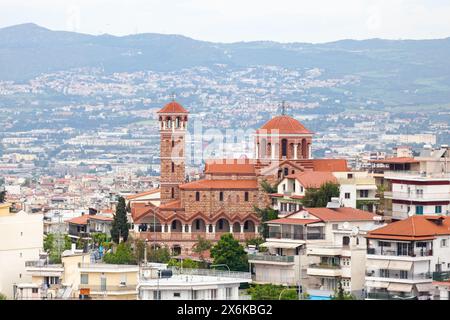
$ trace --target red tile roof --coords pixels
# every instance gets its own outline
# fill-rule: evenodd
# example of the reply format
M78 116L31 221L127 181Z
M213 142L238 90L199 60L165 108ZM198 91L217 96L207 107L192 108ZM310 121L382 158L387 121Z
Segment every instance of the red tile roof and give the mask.
M290 224L303 225L307 224L323 222L319 219L309 219L291 218L281 218L279 219L271 220L264 223L268 223L273 224L271 223L278 224Z
M188 113L188 112L182 105L177 102L173 101L167 104L160 110L156 113Z
M405 219L391 223L381 228L372 231L368 233L367 238L384 239L413 240L421 240L434 239L436 235L450 235L450 217L441 217L442 225L436 225L436 216L429 216L415 215Z
M264 132L264 130L269 134L273 133L284 134L311 134L311 132L303 126L300 122L293 118L285 115L280 115L282 116L277 116L273 118L264 124L261 128L256 131L259 132Z
M306 188L320 188L324 183L330 182L337 183L337 179L331 172L311 171L306 171L298 173L289 175L288 174L287 178L295 179L300 182L301 185Z
M89 219L99 220L106 221L110 221L114 220L112 218L98 215L90 215L86 214L84 215L67 220L65 221L72 224L82 225L86 225L87 224Z
M126 199L129 200L131 200L140 197L153 194L160 192L160 189L153 189L148 191L147 191L131 195L127 196Z
M255 175L255 165L248 159L212 159L206 161L205 168L205 174L238 174L251 175Z
M375 163L395 164L412 163L419 163L420 161L410 157L391 157L393 158L389 158L378 160L370 160L370 162Z
M171 201L164 204L162 204L158 207L161 209L178 209L182 208L181 205L181 201L179 200L173 200L175 201Z
M232 189L258 189L257 181L252 179L250 180L208 180L205 179L201 180L195 181L180 185L180 189L185 190L211 190Z
M352 208L344 207L335 209L323 208L305 208L306 211L324 221L372 221L376 214L361 210Z
M316 171L321 171L338 172L349 171L349 169L347 165L347 160L343 159L311 159L313 166L313 170Z

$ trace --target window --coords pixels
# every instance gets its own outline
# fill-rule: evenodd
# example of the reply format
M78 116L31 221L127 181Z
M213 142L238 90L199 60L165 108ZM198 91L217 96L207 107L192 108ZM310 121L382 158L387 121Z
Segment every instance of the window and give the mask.
M441 242L441 247L447 247L447 239L442 239Z
M286 184L283 184L282 187L283 187L283 191L286 191Z
M196 201L200 201L200 192L197 191L195 195Z
M198 294L196 293L199 293L195 290L193 290L192 293L192 300L197 300L198 298Z
M282 156L285 156L283 157L287 156L287 139L282 139ZM286 172L285 174L287 175Z
M171 191L171 198L174 198L174 189L172 186Z
M286 177L289 173L289 170L290 169L286 168L284 170L284 174Z
M88 274L81 274L80 283L81 284L88 284Z
M217 297L217 289L212 289L211 288L210 293L211 300L215 300Z
M181 294L178 292L174 292L173 296L176 297L181 297Z
M231 298L232 296L232 288L230 287L231 288L226 288L226 298L227 300Z
M389 270L387 269L380 269L380 276L385 278L389 278Z
M244 199L245 201L249 201L249 194L250 193L246 192L244 194Z
M304 190L303 186L300 186L300 191L302 194Z
M423 215L423 206L416 206L416 214L419 215Z
M173 161L171 164L171 169L172 173L175 172L175 165Z
M350 199L350 194L351 193L347 192L345 194L345 199Z
M175 145L175 141L173 139L171 143L172 143L172 149Z
M223 228L223 219L222 219L220 220L219 221L219 225L218 226L221 231Z
M200 221L198 218L196 221L196 228L197 230L200 229Z
M408 271L402 270L400 272L400 279L407 279L408 277Z
M391 243L389 242L383 241L379 241L379 246L382 247L390 247L391 245Z
M153 300L161 300L161 291L153 291Z
M423 198L423 189L418 189L417 188L416 193L417 198Z
M438 205L440 206L435 206L435 213L438 214L442 213L442 206Z
M367 190L360 190L360 197L363 198L368 198L368 195L369 191Z
M221 190L221 192L219 192L219 201L224 201L224 194Z
M347 175L347 179L353 179L353 174L352 173L348 173Z
M37 294L38 292L38 288L32 288L32 292L33 294Z
M332 224L332 229L334 230L338 230L338 228L339 224Z

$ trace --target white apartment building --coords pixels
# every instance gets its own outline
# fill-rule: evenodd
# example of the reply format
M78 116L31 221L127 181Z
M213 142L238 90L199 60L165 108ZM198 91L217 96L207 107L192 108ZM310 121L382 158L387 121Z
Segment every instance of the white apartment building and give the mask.
M429 216L415 215L406 219L391 223L381 228L372 231L367 234L366 284L367 299L430 299L433 295L433 276L438 275L442 272L450 271L450 218L441 216Z
M222 271L206 269L182 269L184 270L168 269L175 273L167 277L157 278L150 275L141 274L138 286L139 300L238 300L243 298L239 294L239 288L242 283L252 283L251 274L248 272Z
M340 193L339 197L341 205L345 207L354 208L372 212L376 212L378 206L379 200L375 179L366 172L332 172L307 171L286 176L277 186L277 193L271 195L272 199L273 207L279 211L279 216L282 217L288 214L298 211L302 208L302 200L304 197L307 189L317 189L327 182L338 183L340 186Z
M14 212L10 211L11 204L7 203L1 203L0 208L0 292L4 294L9 298L13 298L13 284L30 280L30 276L26 274L25 261L38 258L43 245L43 218L42 214L28 214L24 211Z
M392 216L392 220L398 220L405 219L413 215L448 215L450 211L450 147L444 146L439 149L434 150L428 149L423 149L419 157L411 158L392 158L373 162L385 165L386 169L384 172L384 183L386 187L384 194L386 201L386 215Z
M284 285L302 285L305 291L312 296L319 296L328 297L334 294L340 281L345 290L360 298L364 287L366 246L364 236L366 232L378 227L381 222L375 214L356 209L339 207L334 209L326 208L307 208L279 219L266 222L269 227L269 235L262 247L266 247L268 251L255 254L249 254L249 259L254 275L254 283L270 283Z

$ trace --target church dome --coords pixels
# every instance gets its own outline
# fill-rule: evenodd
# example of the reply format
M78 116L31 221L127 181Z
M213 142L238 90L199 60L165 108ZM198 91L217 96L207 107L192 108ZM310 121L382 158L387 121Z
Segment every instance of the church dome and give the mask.
M300 122L293 118L289 116L285 115L281 115L273 118L264 124L258 131L258 132L270 134L272 133L274 134L278 133L279 134L313 134L308 129L303 126Z
M188 112L182 105L175 101L171 101L171 102L165 105L162 109L157 112L160 113L178 113L176 114L183 113L188 113Z

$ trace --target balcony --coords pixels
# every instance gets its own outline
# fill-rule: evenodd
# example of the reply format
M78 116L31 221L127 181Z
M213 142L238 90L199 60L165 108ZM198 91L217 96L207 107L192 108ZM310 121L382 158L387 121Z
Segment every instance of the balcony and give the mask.
M414 296L402 296L404 297L394 294L393 294L386 292L369 292L367 295L367 299L386 300L415 300L418 298Z
M309 233L305 235L306 234L291 233L271 232L270 232L268 238L279 239L301 240L321 240L325 239L325 234L321 233Z
M405 275L401 276L399 271L397 270L390 270L388 274L384 273L383 274L378 270L376 271L374 270L370 272L366 272L366 278L380 278L388 280L403 280L407 281L412 280L431 280L433 275L429 272L412 274L408 271L406 278Z
M308 267L307 271L307 275L317 276L334 277L341 276L342 274L341 266L336 264L328 264L319 263L315 264L312 264Z
M327 246L323 245L325 246L309 246L308 249L308 254L310 255L325 256L338 256L342 255L343 247L341 246L335 246L329 245L331 246Z
M392 256L417 257L425 257L432 256L433 254L433 250L431 249L416 250L407 252L403 251L399 251L394 249L384 249L379 247L377 248L367 248L367 254L370 255Z
M387 192L384 193L384 197L388 199L408 200L415 201L443 201L448 200L449 196L449 193L417 193L413 190L410 192L403 192L395 191L387 193Z
M294 256L279 256L273 255L253 254L249 254L248 257L249 262L256 263L259 261L268 262L288 264L293 264L294 262Z
M79 289L88 289L90 290L90 294L100 294L109 293L128 294L131 292L133 294L137 292L137 286L136 284L132 285L131 284L119 285L105 285L107 286L98 285L80 284Z
M435 281L449 281L450 279L450 271L445 271L447 272L433 272L432 275L432 279Z

